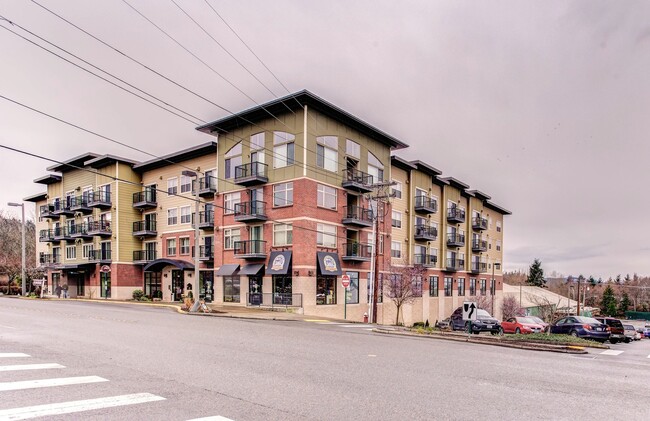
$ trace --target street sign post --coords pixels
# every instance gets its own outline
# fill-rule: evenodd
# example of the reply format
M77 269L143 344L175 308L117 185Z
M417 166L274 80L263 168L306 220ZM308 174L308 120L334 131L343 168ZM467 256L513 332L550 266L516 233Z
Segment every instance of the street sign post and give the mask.
M475 302L469 302L467 301L463 303L463 320L469 322L469 326L468 333L471 334L472 332L472 321L477 320L477 313L478 307Z
M350 276L344 273L341 277L341 285L343 286L344 290L344 318L346 321L347 317L347 294L348 288L350 284Z

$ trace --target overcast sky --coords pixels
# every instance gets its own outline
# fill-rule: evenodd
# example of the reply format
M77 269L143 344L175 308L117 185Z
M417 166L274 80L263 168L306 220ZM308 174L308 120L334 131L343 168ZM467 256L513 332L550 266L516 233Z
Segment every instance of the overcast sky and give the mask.
M493 197L496 203L514 212L505 222L505 269L526 269L534 258L540 258L546 271L607 277L628 273L650 274L649 218L643 218L650 205L648 165L650 122L650 1L407 1L208 1L291 91L308 89L412 146L398 153L408 159L421 159ZM287 93L202 0L174 0L267 86L260 84L204 33L170 0L127 0L223 76L227 82L171 41L121 0L91 1L37 0L45 6L154 69L230 111L237 111ZM195 131L193 124L131 96L0 28L0 94L113 138L159 155L214 139ZM56 18L30 1L0 0L0 15L206 122L225 116L226 112L159 78ZM97 138L0 99L0 143L63 160L87 151L115 154L143 161L150 157ZM17 216L3 204L44 190L31 180L45 174L49 163L0 149L0 207ZM3 26L38 41L4 21Z

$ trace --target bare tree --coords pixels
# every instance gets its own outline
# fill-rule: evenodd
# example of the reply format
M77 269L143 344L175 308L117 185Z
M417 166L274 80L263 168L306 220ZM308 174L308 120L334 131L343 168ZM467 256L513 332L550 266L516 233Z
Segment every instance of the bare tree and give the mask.
M406 304L411 304L418 298L422 296L422 281L426 271L423 266L419 265L411 266L400 266L390 265L390 274L388 278L388 282L385 286L387 290L388 296L396 306L396 320L395 324L399 325L400 314L402 307Z
M22 221L15 218L7 217L0 210L0 273L4 273L8 276L10 281L17 280L20 276L22 261L22 244L21 231ZM35 227L33 221L26 221L26 260L27 274L28 280L34 270L36 257L35 254L36 243L35 238Z
M538 312L539 317L547 323L552 323L558 310L562 304L563 297L558 298L557 302L551 301L548 297L527 293L527 299L534 304Z
M523 310L519 304L518 300L514 296L508 295L503 298L502 305L502 311L503 319L506 320L510 318L523 315Z
M491 309L492 302L490 298L486 295L477 295L475 301L476 303L478 308L481 309L488 311Z

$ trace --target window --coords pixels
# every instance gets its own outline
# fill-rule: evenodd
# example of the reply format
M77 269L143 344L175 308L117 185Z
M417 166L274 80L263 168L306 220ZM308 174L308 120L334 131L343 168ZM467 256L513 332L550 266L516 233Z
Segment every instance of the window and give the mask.
M490 284L490 295L495 295L495 279L491 279Z
M283 183L273 185L273 204L275 207L293 205L293 182L288 183Z
M178 179L176 178L172 178L167 180L167 191L168 195L174 195L178 193L178 186L177 188Z
M224 302L240 302L240 296L241 292L240 287L240 276L224 276L223 279L224 296L223 299Z
M318 223L317 226L317 245L325 247L334 248L336 247L336 226Z
M391 194L393 194L395 198L399 198L398 199L402 198L402 183L394 180L391 181L396 184L391 188Z
M181 193L186 193L191 191L191 187L192 181L191 177L185 175L181 175L180 180L180 189Z
M401 228L402 222L402 216L401 212L396 211L392 211L392 227L399 228Z
M391 257L396 258L401 258L401 243L398 241L391 241Z
M325 208L335 210L337 205L337 191L335 188L319 184L318 183L317 190L317 206Z
M420 276L416 276L412 279L411 288L415 297L422 297L422 277Z
M238 192L234 193L229 193L224 195L224 212L225 214L229 214L234 213L235 207L236 204L240 203L241 199L241 192Z
M83 244L82 249L82 258L85 259L89 259L91 256L93 249L93 244Z
M496 223L496 230L497 232L501 232L502 228L501 223L502 222L498 221Z
M273 246L284 246L292 244L292 223L278 223L273 225Z
M338 172L338 138L335 136L321 136L316 138L317 146L317 166L333 172Z
M191 207L189 206L185 206L180 208L180 218L181 224L186 224L191 222Z
M225 179L235 178L235 168L242 165L242 145L240 141L230 149L224 156L226 158L224 162L225 166Z
M438 297L439 293L438 288L439 290L439 280L438 276L430 276L429 279L429 295L432 297Z
M374 183L383 182L383 173L384 167L380 160L376 156L370 152L368 152L368 173L373 176L372 182Z
M161 278L162 276L162 272L144 272L145 296L152 298L162 298L162 290L161 286L162 282Z
M501 251L501 242L502 241L498 240L496 242L496 249L497 251Z
M452 290L453 278L449 277L444 277L444 296L452 296Z
M265 134L266 133L263 132L252 135L250 139L250 149L253 151L264 149L265 141Z
M169 238L171 239L167 239L166 244L167 242L167 255L170 256L175 256L176 254L176 239L174 238Z
M168 209L167 214L168 212L168 225L176 225L178 222L178 209L176 208L170 208L172 209Z
M240 229L224 229L224 249L233 249L234 247L234 242L239 241L240 241Z
M189 255L190 253L190 241L189 237L183 237L179 239L180 245L180 254L183 255Z
M359 272L345 272L350 278L350 284L346 291L346 303L351 304L359 304Z
M475 296L476 294L476 278L470 278L469 289L469 295L471 296Z
M337 276L326 276L320 275L317 277L316 292L316 305L331 305L336 304Z
M360 145L357 143L349 139L346 139L346 155L359 159L360 159Z
M463 278L458 278L457 282L458 284L458 296L464 296L465 294L465 279Z
M481 279L480 282L480 295L485 296L486 294L486 279Z
M66 249L66 259L72 260L76 259L76 253L77 249L76 246L67 246Z
M274 132L274 150L273 148L274 156L274 168L282 168L294 164L294 144L295 136L291 134L283 132Z

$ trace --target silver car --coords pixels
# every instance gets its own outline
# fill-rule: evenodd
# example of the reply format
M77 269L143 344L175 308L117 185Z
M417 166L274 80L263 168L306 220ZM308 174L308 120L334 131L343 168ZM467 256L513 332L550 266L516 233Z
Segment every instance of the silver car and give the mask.
M625 342L628 343L635 340L639 340L641 339L640 335L636 330L634 326L629 324L624 324L624 330Z

